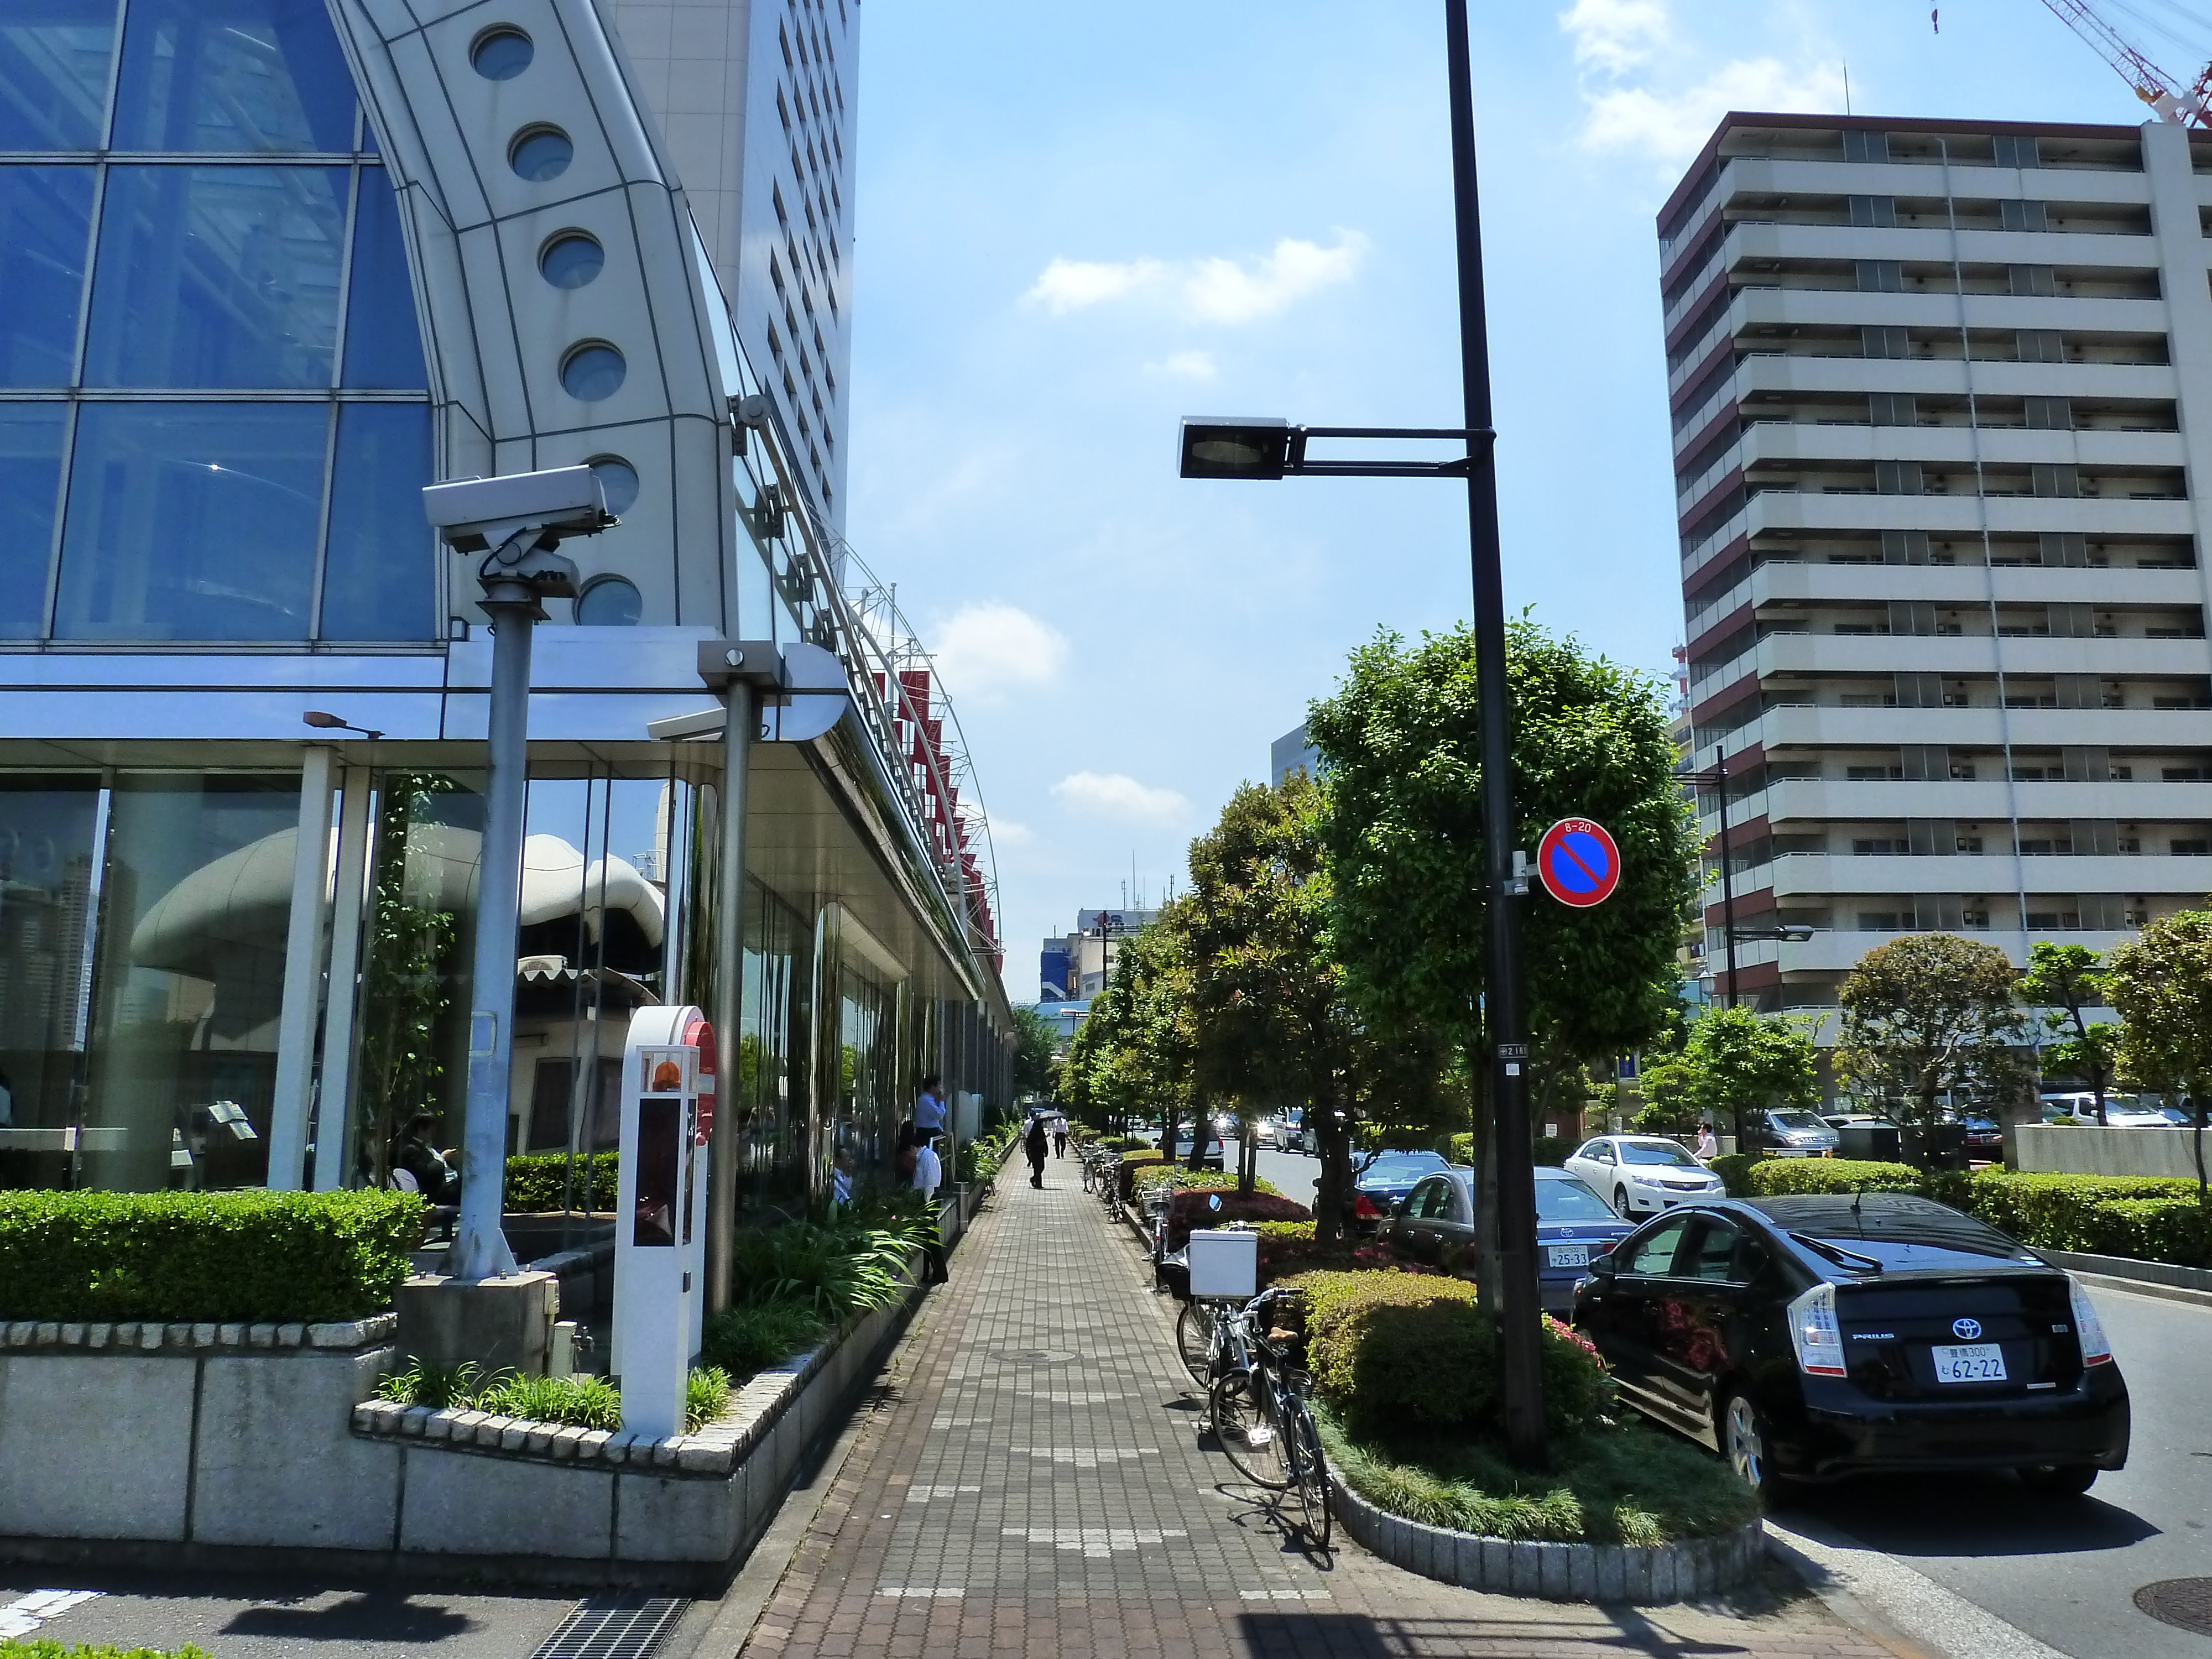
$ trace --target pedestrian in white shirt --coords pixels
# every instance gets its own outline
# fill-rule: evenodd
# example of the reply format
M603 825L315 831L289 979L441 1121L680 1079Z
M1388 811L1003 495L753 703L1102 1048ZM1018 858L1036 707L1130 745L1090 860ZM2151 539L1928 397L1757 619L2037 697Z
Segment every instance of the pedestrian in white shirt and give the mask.
M942 1162L925 1133L911 1122L902 1125L896 1166L931 1206L927 1218L924 1246L927 1264L927 1284L942 1284L949 1281L943 1245L939 1236L934 1196L942 1182Z
M1708 1163L1719 1155L1720 1147L1710 1121L1701 1124L1699 1137L1693 1154L1700 1163Z

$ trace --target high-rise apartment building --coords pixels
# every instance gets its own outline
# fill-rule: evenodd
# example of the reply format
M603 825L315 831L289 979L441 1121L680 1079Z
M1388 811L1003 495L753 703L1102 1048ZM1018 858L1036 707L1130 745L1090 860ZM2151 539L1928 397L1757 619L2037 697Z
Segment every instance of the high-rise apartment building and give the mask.
M2149 919L2202 901L2212 878L2212 647L2206 642L2201 509L2212 491L2212 137L2164 124L2105 127L1730 114L1658 216L1696 767L1724 765L1741 1000L1764 1008L1832 1006L1840 976L1869 949L1899 933L1945 929L1988 939L2020 963L2039 938L2110 947ZM1718 867L1709 861L1706 963L1727 994ZM1700 798L1705 835L1721 832L1719 790Z

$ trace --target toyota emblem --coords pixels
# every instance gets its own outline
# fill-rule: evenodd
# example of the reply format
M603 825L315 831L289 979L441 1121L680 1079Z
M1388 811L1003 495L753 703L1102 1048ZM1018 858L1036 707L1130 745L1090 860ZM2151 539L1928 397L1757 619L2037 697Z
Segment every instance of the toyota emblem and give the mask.
M1978 1321L1971 1317L1962 1317L1954 1321L1952 1328L1954 1334L1963 1341L1974 1341L1983 1335L1983 1328Z

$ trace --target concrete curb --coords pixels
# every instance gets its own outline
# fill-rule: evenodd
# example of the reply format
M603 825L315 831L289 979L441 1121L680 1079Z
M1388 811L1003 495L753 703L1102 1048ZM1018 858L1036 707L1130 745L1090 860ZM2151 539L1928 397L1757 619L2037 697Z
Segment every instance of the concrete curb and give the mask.
M1335 1515L1346 1532L1370 1552L1409 1571L1469 1589L1549 1600L1657 1606L1716 1595L1756 1577L1766 1555L1763 1522L1755 1521L1720 1537L1656 1547L1547 1543L1484 1537L1392 1516L1360 1496L1333 1467L1328 1474Z

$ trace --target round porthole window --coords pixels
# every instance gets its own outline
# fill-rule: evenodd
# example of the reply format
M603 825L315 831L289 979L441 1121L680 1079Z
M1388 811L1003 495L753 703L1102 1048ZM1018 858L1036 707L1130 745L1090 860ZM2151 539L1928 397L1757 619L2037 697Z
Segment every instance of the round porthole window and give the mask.
M611 396L621 387L626 377L626 362L622 354L612 346L603 343L587 343L574 348L562 361L559 377L566 392L580 401L595 402Z
M600 243L586 233L569 231L556 235L545 245L538 257L541 273L552 286L573 290L587 285L599 275L605 264L605 253Z
M530 65L535 52L530 36L513 26L501 26L488 30L479 35L470 51L471 64L483 77L495 81L506 81L519 76Z
M627 626L638 624L641 613L641 597L638 589L627 579L618 576L605 576L592 581L582 590L576 602L576 623L585 626Z
M573 159L573 144L568 135L556 128L538 126L524 131L510 148L510 163L514 173L527 181L542 182L555 179L566 171Z
M593 458L588 464L600 482L605 508L610 513L619 517L635 504L640 492L639 477L634 467L623 459L615 457Z

